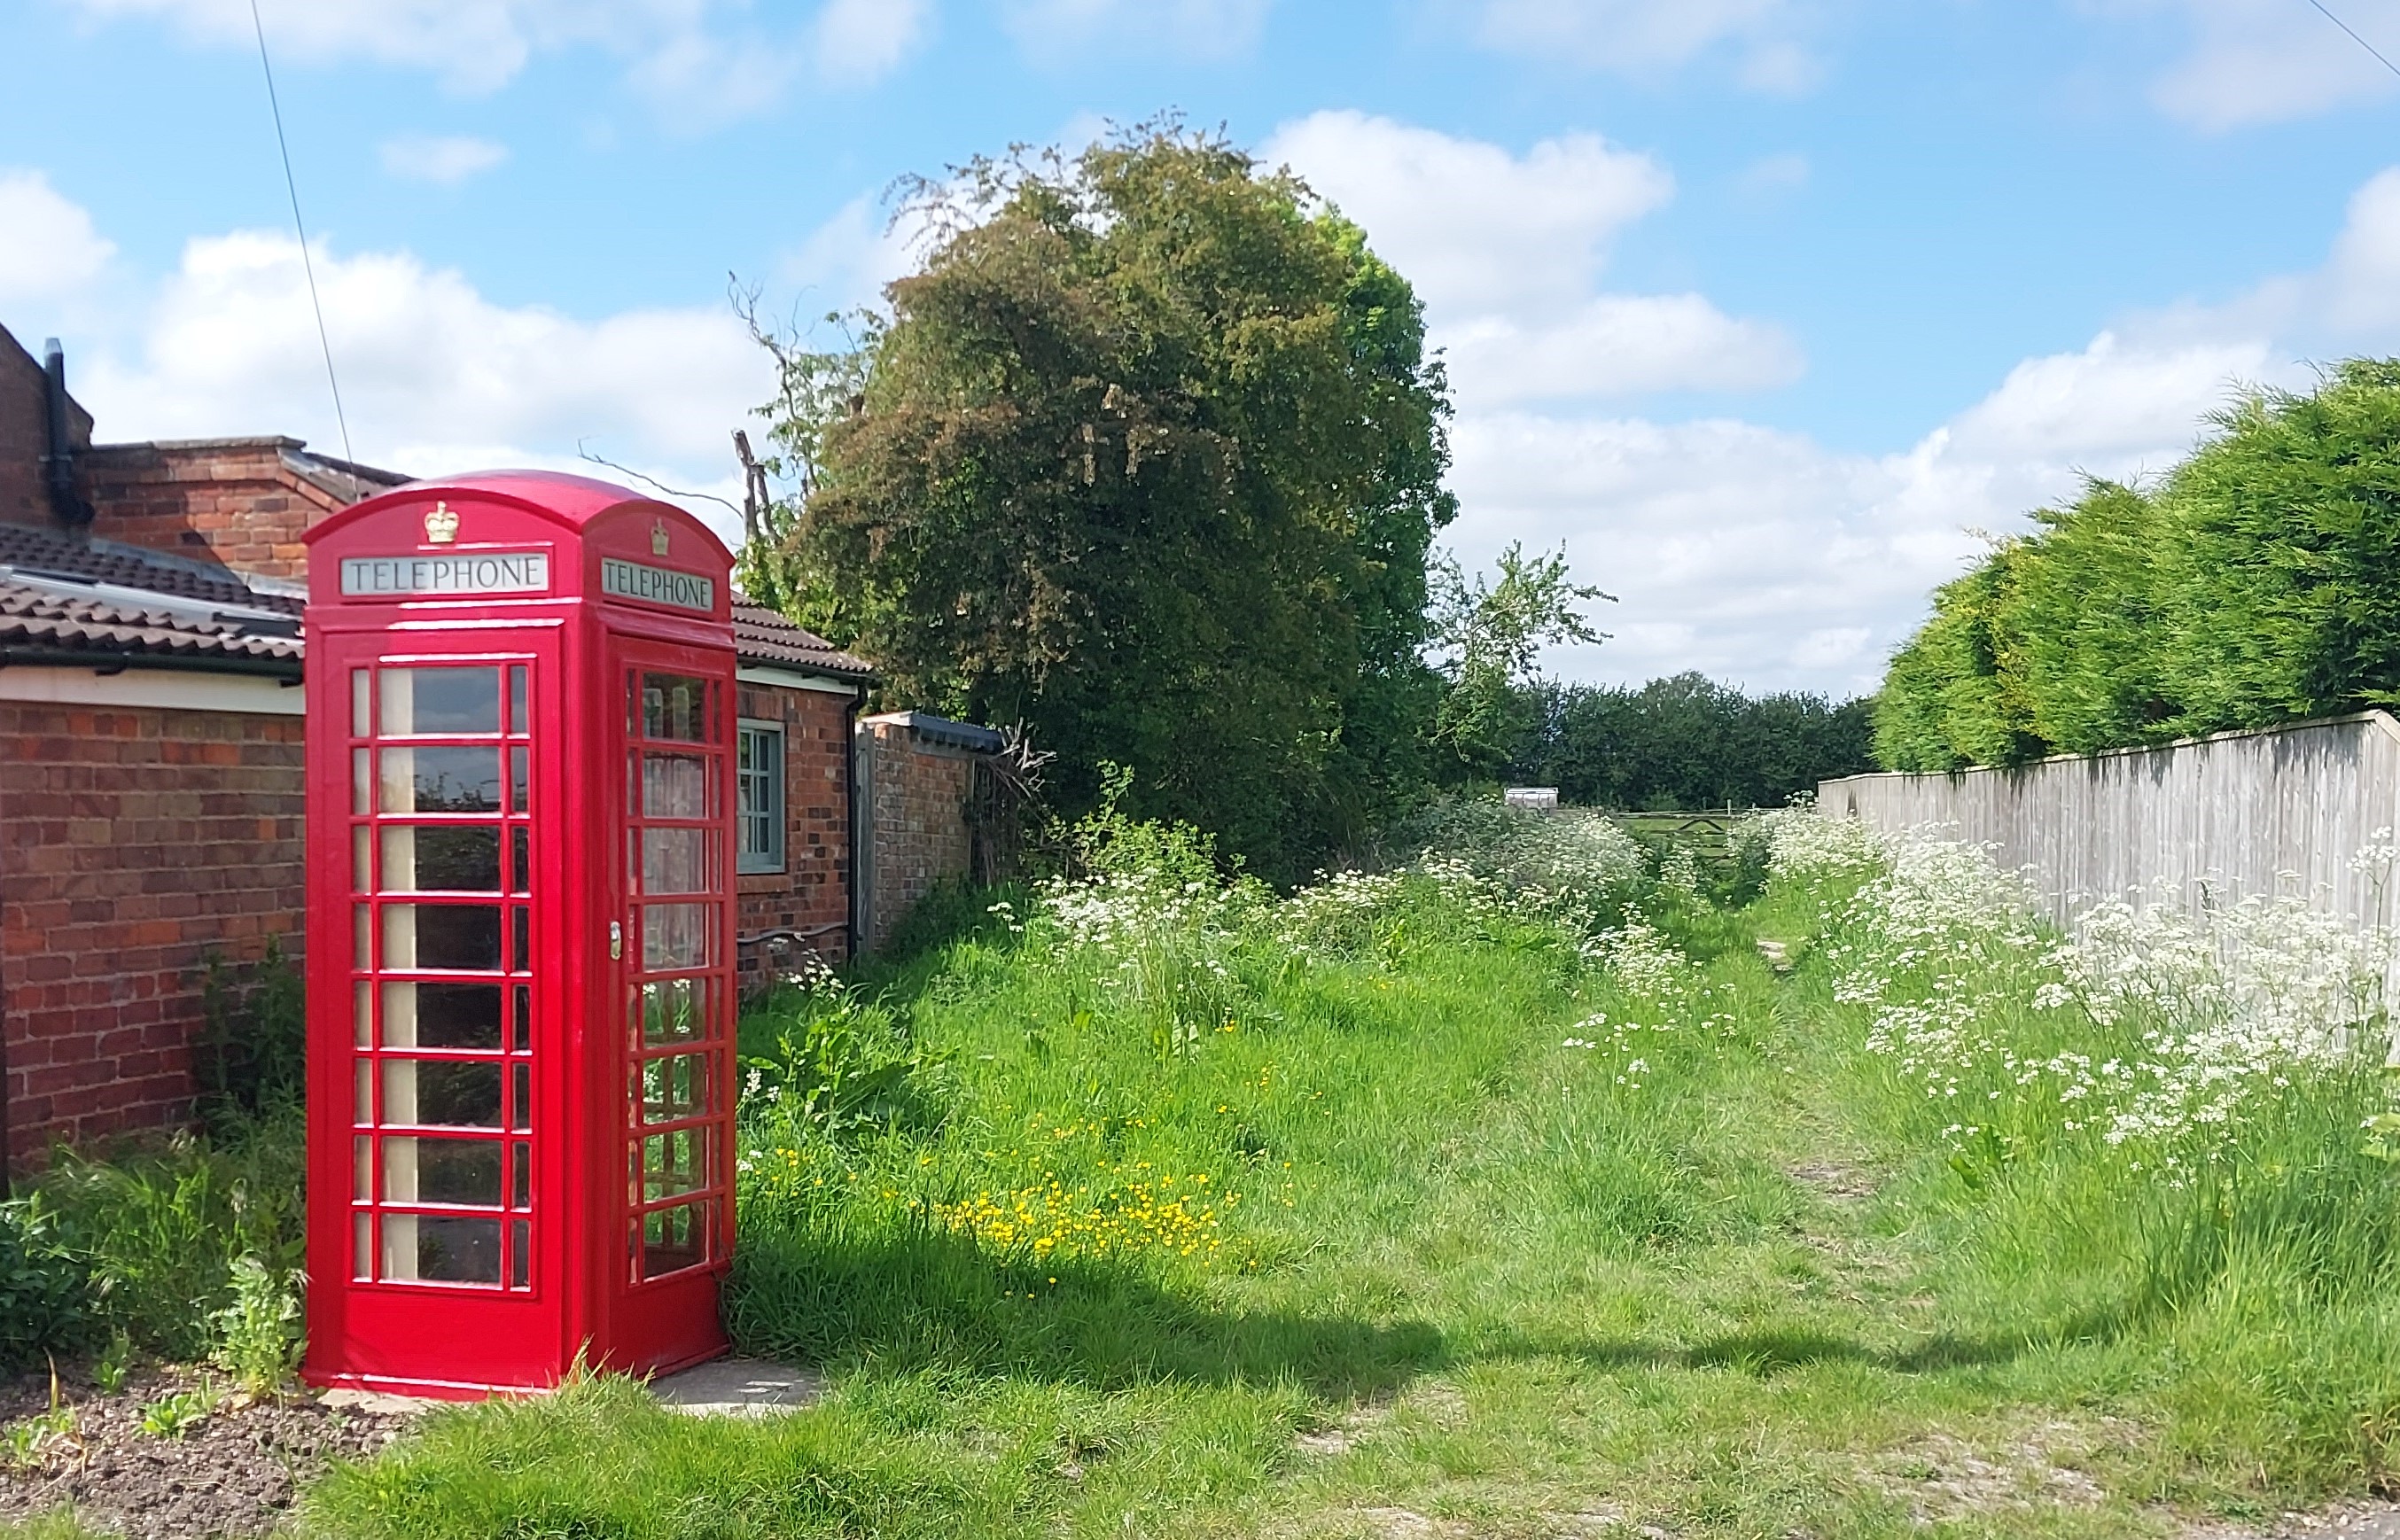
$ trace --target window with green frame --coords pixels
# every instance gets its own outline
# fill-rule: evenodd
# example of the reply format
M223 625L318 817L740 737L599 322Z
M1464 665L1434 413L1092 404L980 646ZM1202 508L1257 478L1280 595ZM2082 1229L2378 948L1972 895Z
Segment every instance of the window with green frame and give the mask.
M739 724L737 754L737 871L744 874L777 873L785 867L784 751L784 732L781 723L743 719Z

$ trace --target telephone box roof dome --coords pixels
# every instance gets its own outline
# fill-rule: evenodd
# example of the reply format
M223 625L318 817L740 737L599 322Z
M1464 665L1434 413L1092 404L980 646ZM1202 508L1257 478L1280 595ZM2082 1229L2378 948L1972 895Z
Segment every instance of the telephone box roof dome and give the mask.
M577 530L607 511L629 505L655 507L701 523L686 510L662 498L593 478L566 472L533 470L495 470L409 482L365 499L311 527L303 538L313 545L327 532L347 525L364 511L376 511L395 501L411 501L447 494L484 497L513 503L539 512Z

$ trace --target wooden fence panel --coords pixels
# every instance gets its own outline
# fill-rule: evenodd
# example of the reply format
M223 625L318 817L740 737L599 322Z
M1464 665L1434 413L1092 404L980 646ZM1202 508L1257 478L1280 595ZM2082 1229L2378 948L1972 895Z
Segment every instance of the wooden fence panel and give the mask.
M1949 774L1866 774L1821 782L1817 807L1827 816L1857 816L1887 833L1918 825L1948 825L1959 838L1990 844L2002 866L2028 868L2049 912L2063 922L2084 903L2167 881L2185 887L2204 879L2221 898L2293 890L2307 893L2314 908L2391 925L2395 896L2379 874L2354 871L2351 859L2380 831L2400 826L2400 722L2380 710L2256 732L2224 734L2160 747L2049 758L2011 770L1978 769Z

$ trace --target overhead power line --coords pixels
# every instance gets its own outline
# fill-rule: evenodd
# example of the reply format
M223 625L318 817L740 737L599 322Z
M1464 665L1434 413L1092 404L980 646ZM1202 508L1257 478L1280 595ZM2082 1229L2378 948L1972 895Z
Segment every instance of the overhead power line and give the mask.
M250 0L254 27L293 219L332 398L343 445L345 460L355 463L320 302L318 292L287 142L277 98L258 1Z
M2400 75L2400 64L2396 64L2332 11L2320 0L2307 0L2311 5L2395 75Z

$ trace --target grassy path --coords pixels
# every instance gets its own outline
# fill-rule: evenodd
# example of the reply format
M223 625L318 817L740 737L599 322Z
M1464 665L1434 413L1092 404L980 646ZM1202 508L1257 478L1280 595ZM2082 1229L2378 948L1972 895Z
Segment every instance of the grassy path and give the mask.
M438 1418L410 1450L334 1478L317 1495L315 1526L356 1535L1359 1536L2110 1536L2179 1533L2174 1502L2239 1508L2246 1473L2170 1438L2150 1393L2157 1343L2015 1329L1944 1270L1952 1230L1855 1127L1823 982L1806 958L1802 915L1684 916L1670 926L1697 961L1658 989L1607 981L1532 938L1410 940L1253 981L1252 1004L1181 1056L1166 1057L1073 984L1010 958L1004 940L959 947L907 1005L920 1039L944 1050L943 1117L835 1147L765 1149L734 1315L747 1345L827 1362L835 1387L824 1407L770 1424L702 1425L660 1414L622 1384ZM1754 944L1764 932L1801 955L1786 975Z

